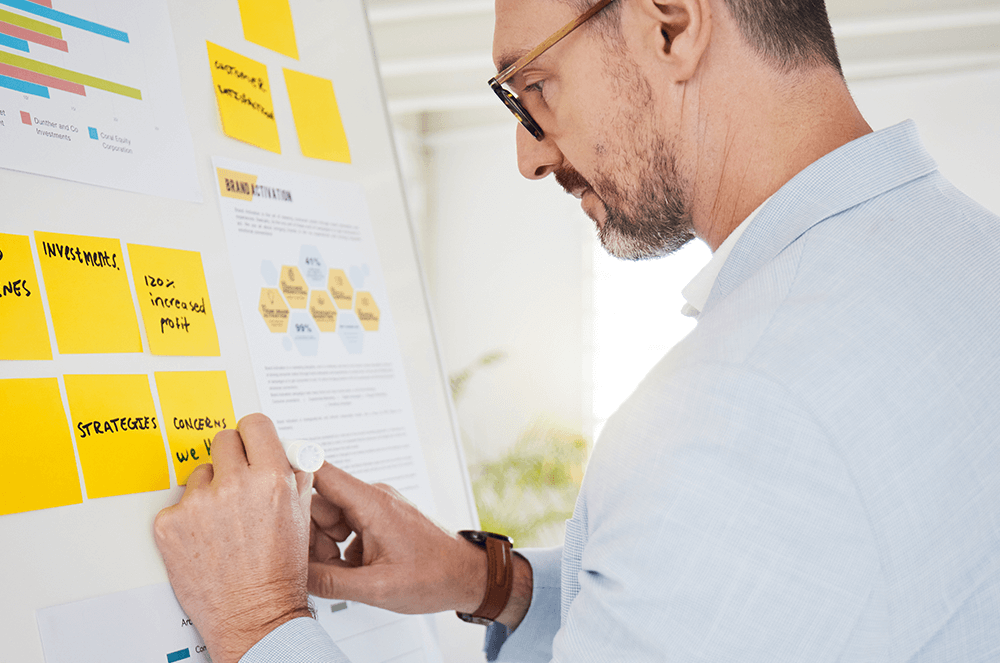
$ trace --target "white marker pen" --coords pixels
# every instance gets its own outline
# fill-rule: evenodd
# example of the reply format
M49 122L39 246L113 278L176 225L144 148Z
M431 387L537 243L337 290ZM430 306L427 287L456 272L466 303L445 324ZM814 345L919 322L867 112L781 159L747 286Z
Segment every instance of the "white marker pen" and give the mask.
M303 440L289 441L282 440L282 444L286 452L286 455L293 469L297 471L314 472L320 469L325 459L325 453L322 447L317 443Z

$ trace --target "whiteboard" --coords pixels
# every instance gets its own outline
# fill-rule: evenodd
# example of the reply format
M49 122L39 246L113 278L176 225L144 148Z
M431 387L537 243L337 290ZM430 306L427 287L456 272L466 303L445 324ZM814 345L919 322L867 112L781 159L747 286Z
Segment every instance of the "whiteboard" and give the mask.
M291 0L299 56L296 60L245 40L238 1L168 0L169 24L179 76L180 98L172 101L178 114L162 118L165 123L185 119L194 151L190 163L200 203L176 195L152 195L7 169L0 170L0 232L31 236L37 231L115 238L128 242L200 252L221 349L218 357L172 357L151 355L146 340L140 354L59 355L48 308L46 313L54 360L0 361L0 378L36 378L95 372L95 361L108 373L202 370L226 371L236 417L258 410L260 406L216 192L217 180L211 159L221 157L289 172L353 183L364 191L402 358L418 434L430 476L437 519L449 528L475 527L477 519L412 233L366 17L360 0ZM41 663L44 659L35 619L35 610L163 582L167 579L151 533L151 521L160 509L179 500L182 490L173 479L171 489L83 501L79 504L0 516L0 663ZM304 157L301 153L285 87L275 83L271 89L282 154L276 154L224 135L209 68L206 40L267 65L273 81L283 66L331 80L351 153L351 164ZM53 0L56 9L101 15L103 0ZM46 490L44 468L22 467L38 490ZM0 99L6 125L18 123L18 108ZM5 150L5 133L0 127L0 154ZM0 444L31 444L3 437Z

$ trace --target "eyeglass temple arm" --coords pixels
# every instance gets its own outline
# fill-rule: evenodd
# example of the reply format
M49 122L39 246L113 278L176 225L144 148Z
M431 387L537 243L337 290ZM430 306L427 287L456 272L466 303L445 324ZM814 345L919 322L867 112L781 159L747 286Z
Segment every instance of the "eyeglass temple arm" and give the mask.
M503 84L521 68L539 56L557 43L580 25L588 20L614 0L599 0L581 15L570 22L543 42L498 74L494 79L498 84Z

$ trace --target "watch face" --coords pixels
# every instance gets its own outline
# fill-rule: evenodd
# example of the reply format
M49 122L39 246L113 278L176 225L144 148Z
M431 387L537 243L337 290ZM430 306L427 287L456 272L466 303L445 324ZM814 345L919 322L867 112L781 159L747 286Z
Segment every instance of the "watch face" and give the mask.
M456 612L457 616L464 621L475 624L480 625L488 626L494 623L494 621L481 617L477 617L467 613Z
M457 533L462 536L467 540L476 544L484 544L487 538L494 538L508 542L513 546L513 541L510 537L500 534L482 531L470 530L462 530Z

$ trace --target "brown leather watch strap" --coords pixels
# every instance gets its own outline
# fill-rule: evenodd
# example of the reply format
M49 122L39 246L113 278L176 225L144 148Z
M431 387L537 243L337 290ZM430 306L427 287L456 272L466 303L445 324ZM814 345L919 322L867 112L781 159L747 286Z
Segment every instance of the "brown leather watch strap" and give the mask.
M492 537L487 537L485 543L487 558L487 582L486 593L482 603L473 614L474 617L494 621L502 613L508 602L513 589L514 569L512 553L512 547L510 541Z
M513 543L509 537L482 531L462 530L457 533L475 545L486 550L487 558L487 576L485 597L474 613L456 613L460 618L471 623L484 624L492 623L504 610L512 594L514 580Z

